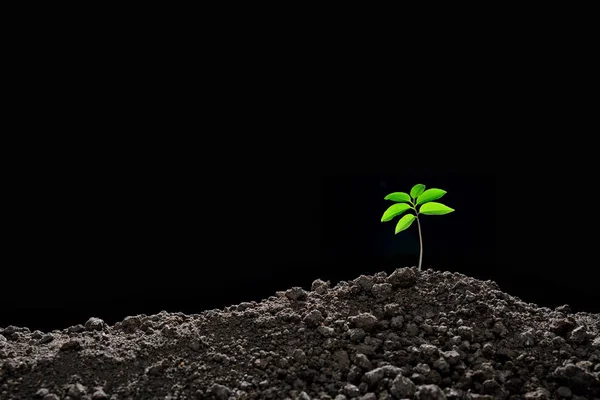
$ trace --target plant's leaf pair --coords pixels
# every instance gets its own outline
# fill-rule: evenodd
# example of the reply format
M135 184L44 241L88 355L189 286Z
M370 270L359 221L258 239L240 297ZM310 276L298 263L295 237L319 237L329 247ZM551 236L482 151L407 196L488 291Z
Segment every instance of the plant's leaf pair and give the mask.
M400 203L411 203L411 197L413 201L416 200L416 205L420 205L430 201L436 200L442 197L447 193L445 190L433 188L431 189L425 190L426 186L422 184L417 184L410 190L410 195L404 192L396 192L388 194L384 199L389 200Z
M419 211L420 214L431 215L443 215L454 211L453 209L437 202L429 202L422 205ZM382 218L382 222L387 222L411 208L408 204L403 203L401 204L395 204L388 209ZM416 217L414 214L407 214L398 221L395 230L395 234L407 229L411 226Z

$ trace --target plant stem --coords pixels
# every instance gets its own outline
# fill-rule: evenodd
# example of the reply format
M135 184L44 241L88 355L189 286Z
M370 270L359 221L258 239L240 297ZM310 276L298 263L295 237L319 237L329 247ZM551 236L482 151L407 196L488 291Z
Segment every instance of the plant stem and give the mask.
M419 220L418 215L416 217L418 226L420 243L420 252L419 259L418 270L421 271L422 259L423 250L422 237L420 224Z

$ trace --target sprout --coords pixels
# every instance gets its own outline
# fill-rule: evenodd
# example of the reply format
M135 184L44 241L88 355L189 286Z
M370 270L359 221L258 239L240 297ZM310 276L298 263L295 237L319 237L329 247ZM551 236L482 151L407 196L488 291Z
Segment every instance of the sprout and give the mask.
M425 185L421 184L417 184L411 190L409 194L402 192L395 192L387 195L384 199L393 201L397 203L389 207L384 213L380 222L387 222L411 209L414 210L415 214L408 213L401 218L398 222L395 229L396 234L410 227L416 218L419 232L420 250L418 270L421 271L423 249L421 229L419 218L419 214L430 215L445 215L455 210L443 204L434 201L444 196L447 192L436 188L425 190ZM417 211L417 206L421 207Z

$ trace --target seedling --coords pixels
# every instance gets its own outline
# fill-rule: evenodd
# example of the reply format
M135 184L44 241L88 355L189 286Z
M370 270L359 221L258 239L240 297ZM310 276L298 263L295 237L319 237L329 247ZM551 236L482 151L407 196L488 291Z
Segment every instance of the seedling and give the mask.
M380 222L387 222L409 210L413 210L416 214L405 214L398 222L395 229L395 234L400 232L409 228L416 218L419 232L420 250L418 270L421 271L423 248L421 229L419 218L419 214L430 215L443 215L455 211L455 210L443 204L434 201L444 196L447 192L441 189L434 188L425 190L425 185L421 184L417 184L410 190L410 195L404 192L395 192L387 195L384 199L393 201L397 203L389 207L384 213ZM421 207L417 211L417 206Z

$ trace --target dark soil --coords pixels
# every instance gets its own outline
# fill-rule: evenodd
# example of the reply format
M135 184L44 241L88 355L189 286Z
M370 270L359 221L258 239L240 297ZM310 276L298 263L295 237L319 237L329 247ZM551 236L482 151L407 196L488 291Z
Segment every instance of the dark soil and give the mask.
M162 312L158 314L131 316L111 327L98 318L90 318L85 324L47 333L11 326L0 330L0 400L33 399L49 400L64 399L336 399L382 400L386 399L600 399L600 314L571 313L567 304L553 310L527 303L505 293L492 281L483 282L457 273L402 268L389 275L383 272L331 286L320 280L314 281L310 292L295 287L261 302L243 303L220 310L210 310L194 315Z

